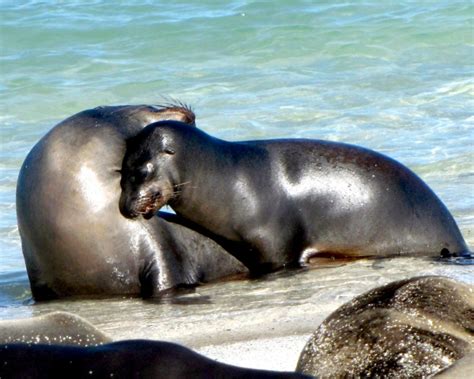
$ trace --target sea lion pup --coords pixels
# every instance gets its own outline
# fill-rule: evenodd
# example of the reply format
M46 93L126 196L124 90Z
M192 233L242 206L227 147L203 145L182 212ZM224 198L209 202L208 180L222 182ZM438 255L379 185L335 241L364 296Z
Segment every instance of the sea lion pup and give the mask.
M334 312L320 325L303 350L297 365L297 371L322 378L358 377L405 378L427 377L442 370L464 357L471 358L474 351L474 288L447 278L431 276L414 278L395 282L374 289L357 297ZM467 361L461 363L458 370L466 369Z
M72 345L79 346L94 346L104 344L112 341L109 337L95 327L83 318L71 313L58 311L39 316L29 318L9 320L0 320L0 344L11 344L15 343L36 344Z
M9 378L27 378L31 379L60 377L69 378L142 378L184 379L213 378L309 378L309 376L293 372L281 372L251 369L228 365L207 358L189 349L173 343L145 340L127 340L94 347L61 346L57 345L30 345L22 344L0 345L0 354L2 379Z
M156 121L166 119L180 120L183 124L194 124L194 112L180 103L163 106L120 106L100 107L78 113L58 124L35 145L26 158L19 174L16 199L18 223L24 257L34 300L41 300L69 296L111 296L115 295L146 296L158 296L165 291L181 286L187 286L244 273L248 270L215 242L182 225L168 222L158 217L134 222L121 216L118 206L120 194L120 169L126 147L126 139L133 137L145 126Z
M319 257L361 257L415 254L439 255L460 254L467 251L467 246L452 216L440 200L419 177L396 161L370 150L341 143L316 140L293 139L228 142L211 136L193 126L174 121L163 121L149 125L127 141L127 149L122 166L120 208L123 215L129 218L151 218L164 204L169 204L177 214L201 230L237 246L232 252L253 271L269 271L290 265L307 264Z

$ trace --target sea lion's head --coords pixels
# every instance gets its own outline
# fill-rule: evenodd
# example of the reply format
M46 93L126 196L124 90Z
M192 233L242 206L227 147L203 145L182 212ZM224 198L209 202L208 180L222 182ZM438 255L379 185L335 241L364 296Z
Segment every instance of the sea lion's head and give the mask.
M176 176L173 172L173 163L171 158L175 153L170 140L160 135L156 129L168 123L195 126L195 115L191 107L181 102L174 100L168 104L152 106L154 122L143 129L138 134L127 141L127 149L122 163L121 176L121 185L122 191L119 204L120 211L126 218L135 218L141 215L148 220L174 196L173 180Z
M176 185L179 179L174 158L177 149L173 140L159 129L169 124L182 124L176 121L161 121L147 126L136 136L127 141L127 150L122 165L121 176L121 185L122 191L119 204L121 213L128 218L135 218L141 215L146 219L151 218L159 209L165 205L174 197Z

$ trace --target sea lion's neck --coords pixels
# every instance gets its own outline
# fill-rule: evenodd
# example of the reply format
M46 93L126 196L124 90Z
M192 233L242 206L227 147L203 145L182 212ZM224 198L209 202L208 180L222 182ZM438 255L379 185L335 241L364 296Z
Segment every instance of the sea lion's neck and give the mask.
M255 147L229 142L205 135L199 135L197 140L189 141L193 146L187 149L186 159L180 161L180 172L185 174L181 177L183 184L179 190L178 198L170 203L173 209L181 216L200 225L213 232L231 239L237 239L238 236L233 235L232 219L235 207L242 206L242 202L237 195L235 185L239 183L239 177L248 178L246 162L248 158L243 161L243 156L248 157L256 154L248 154L249 150L255 150ZM243 155L243 149L247 154Z

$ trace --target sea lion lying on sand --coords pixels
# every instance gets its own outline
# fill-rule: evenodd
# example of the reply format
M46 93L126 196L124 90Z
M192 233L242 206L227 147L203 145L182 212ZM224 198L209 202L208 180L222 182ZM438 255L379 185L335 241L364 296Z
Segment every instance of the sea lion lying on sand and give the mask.
M3 363L2 370L2 378L27 378L31 379L59 377L76 378L130 378L134 377L164 379L213 378L309 378L309 376L293 372L281 372L250 369L224 364L207 358L185 347L172 343L159 341L141 340L127 340L94 347L62 346L56 345L24 344L0 345L0 357Z
M474 288L447 278L431 276L414 278L394 282L374 289L357 297L339 308L323 321L302 351L296 371L322 378L357 377L410 378L429 376L441 371L464 357L469 360L474 351ZM460 369L473 374L474 364L471 359L471 364L466 360ZM444 374L448 375L451 369L447 369Z

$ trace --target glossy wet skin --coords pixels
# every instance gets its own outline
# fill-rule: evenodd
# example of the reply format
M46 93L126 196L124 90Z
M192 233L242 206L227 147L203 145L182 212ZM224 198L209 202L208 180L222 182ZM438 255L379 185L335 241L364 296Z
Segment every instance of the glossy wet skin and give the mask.
M339 308L324 320L307 343L300 356L297 371L317 377L371 377L376 373L378 377L405 378L414 378L429 377L458 360L472 353L474 338L473 334L474 320L472 316L474 302L473 287L445 277L428 276L417 277L391 283L374 289L353 299Z
M468 250L453 218L443 204L421 179L401 164L378 153L356 146L319 140L269 140L229 142L212 137L195 127L176 122L161 121L147 126L127 144L127 153L123 161L122 172L120 210L126 217L135 218L141 215L148 217L165 204L169 204L179 216L228 241L239 243L246 259L239 258L252 269L265 266L271 270L294 264L306 264L319 257L358 257L409 254L439 255L444 250L457 255Z
M132 221L122 216L119 210L121 167L127 140L134 136L147 125L164 118L194 123L194 115L189 109L179 104L175 106L159 107L145 105L100 107L78 113L58 124L36 144L26 158L19 175L16 201L19 231L21 236L23 253L34 299L39 300L70 296L159 296L163 292L182 285L192 285L247 271L245 267L215 242L187 228L157 217L146 220Z

